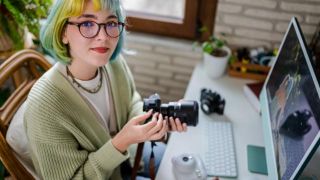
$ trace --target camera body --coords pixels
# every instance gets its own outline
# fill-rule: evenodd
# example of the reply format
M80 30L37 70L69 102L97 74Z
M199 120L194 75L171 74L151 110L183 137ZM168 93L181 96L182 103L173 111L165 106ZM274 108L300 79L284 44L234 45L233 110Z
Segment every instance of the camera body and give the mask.
M200 100L201 104L201 108L204 113L208 115L212 113L216 113L222 115L224 111L225 103L225 101L218 93L214 92L213 92L209 89L205 89L205 88L201 90L201 95Z
M172 156L171 162L172 160L172 170L176 180L204 180L208 177L207 176L206 170L203 162L199 156L191 154L181 154L181 155L173 157Z
M176 102L170 102L167 104L162 104L161 101L160 97L157 93L152 95L148 97L150 98L146 98L142 101L144 102L143 107L143 111L148 111L153 108L154 112L158 112L165 116L176 118L179 118L182 123L186 123L189 126L196 126L198 123L198 103L195 101L183 100Z

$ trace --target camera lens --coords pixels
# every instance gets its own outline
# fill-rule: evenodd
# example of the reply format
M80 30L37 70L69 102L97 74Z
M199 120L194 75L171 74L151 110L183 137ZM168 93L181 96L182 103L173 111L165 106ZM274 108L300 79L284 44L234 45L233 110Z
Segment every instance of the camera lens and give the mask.
M162 114L166 114L168 116L179 118L182 123L186 123L187 125L196 126L198 123L198 103L194 101L182 100L178 102L169 102L169 104L163 104L161 107L161 113L165 111L166 112Z
M211 113L209 104L206 102L201 102L201 107L202 111L206 114L210 114Z
M146 99L144 99L143 110L143 111L147 111L153 108L154 112L158 112L165 116L176 118L179 118L182 123L186 123L187 125L196 126L198 123L198 103L195 101L182 100L178 102L170 102L167 104L161 104L161 101L159 95L155 94Z

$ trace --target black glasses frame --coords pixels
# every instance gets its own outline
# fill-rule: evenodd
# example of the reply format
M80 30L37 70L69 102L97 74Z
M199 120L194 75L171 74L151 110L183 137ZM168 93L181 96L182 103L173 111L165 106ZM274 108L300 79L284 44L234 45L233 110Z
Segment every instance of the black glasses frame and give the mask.
M95 38L99 33L102 25L103 26L104 26L105 33L110 37L112 38L116 38L120 36L123 31L124 28L126 24L122 22L117 22L118 25L121 25L122 28L120 29L119 34L118 36L111 36L107 31L107 24L109 23L99 23L92 21L87 21L79 23L67 21L67 24L72 25L73 25L77 26L80 33L83 37L87 38L91 39L89 38ZM94 23L98 25L98 29L95 35L88 37L83 35L81 32L80 28L82 24L86 23L89 22Z

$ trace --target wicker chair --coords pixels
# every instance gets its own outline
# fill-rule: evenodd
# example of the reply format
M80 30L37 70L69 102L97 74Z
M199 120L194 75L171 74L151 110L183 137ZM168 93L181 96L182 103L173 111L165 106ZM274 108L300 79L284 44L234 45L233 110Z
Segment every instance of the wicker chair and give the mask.
M24 167L18 160L15 156L13 151L6 141L6 133L12 118L20 106L25 100L31 88L38 78L46 71L51 67L51 64L45 59L43 55L33 50L26 49L18 52L14 54L6 60L0 65L0 88L3 88L9 84L10 87L15 87L11 91L9 96L4 103L0 108L0 158L3 164L7 170L10 174L12 178L17 179L24 179L26 180L34 178Z

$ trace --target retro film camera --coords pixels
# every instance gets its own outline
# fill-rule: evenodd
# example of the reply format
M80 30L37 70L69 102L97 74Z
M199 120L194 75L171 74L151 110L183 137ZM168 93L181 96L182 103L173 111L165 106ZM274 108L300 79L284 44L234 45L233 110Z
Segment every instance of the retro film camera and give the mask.
M150 96L148 97L150 98L146 98L142 101L144 102L143 107L143 111L148 111L153 108L154 112L158 112L165 116L176 118L179 118L182 123L186 123L189 126L196 126L198 123L198 104L196 101L182 100L178 102L170 102L167 104L161 104L161 100L159 95L158 94L154 94Z
M171 161L172 163L172 170L176 180L206 180L207 178L207 173L205 167L205 166L199 155L191 154L180 154L182 155L172 157Z
M225 101L217 92L213 92L209 89L205 89L205 88L201 90L201 95L200 100L201 104L201 108L204 113L208 115L212 113L216 113L220 115L223 115L225 105Z

